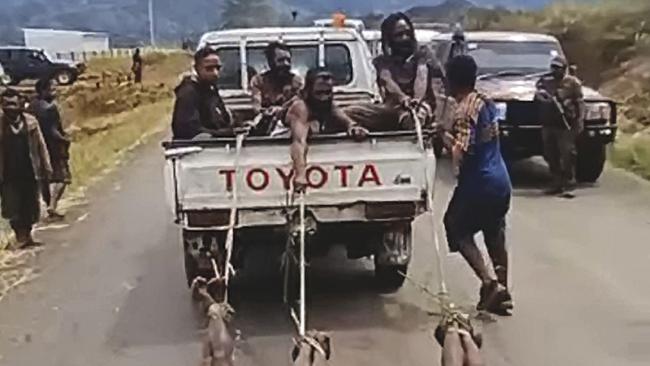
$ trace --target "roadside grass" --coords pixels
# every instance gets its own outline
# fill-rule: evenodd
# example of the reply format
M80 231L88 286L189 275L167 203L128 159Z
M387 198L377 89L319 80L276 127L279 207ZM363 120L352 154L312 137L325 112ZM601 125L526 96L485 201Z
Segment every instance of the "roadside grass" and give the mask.
M111 127L76 141L71 146L71 157L70 161L73 179L72 191L87 186L104 173L113 169L122 161L124 154L134 147L146 142L151 136L162 131L168 126L167 119L172 109L172 103L168 100L140 107L132 111L120 113L112 116L98 117L89 122L97 126L109 126Z
M638 134L632 135L622 134L617 137L617 141L612 147L610 151L610 161L614 166L622 168L632 172L646 179L650 180L650 134Z

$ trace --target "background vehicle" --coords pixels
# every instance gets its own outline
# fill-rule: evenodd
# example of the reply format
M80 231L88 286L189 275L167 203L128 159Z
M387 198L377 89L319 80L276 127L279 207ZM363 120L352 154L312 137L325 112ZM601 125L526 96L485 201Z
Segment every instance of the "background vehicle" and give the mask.
M344 245L351 260L374 255L376 278L387 289L398 289L405 280L397 271L406 271L411 258L412 221L426 210L427 188L435 173L435 158L430 148L422 149L414 132L374 133L366 142L358 143L345 136L315 136L310 142L308 179L310 184L306 198L311 230L309 256L325 255L333 244ZM288 203L288 191L292 173L287 139L280 137L248 137L238 159L240 171L236 173L234 139L216 139L204 142L176 141L164 144L168 161L166 183L170 203L183 230L186 272L189 282L198 274L211 278L212 268L206 257L209 252L222 250L232 204L232 187L237 183L238 209L234 266L243 267L245 254L251 246L268 245L284 246L296 208ZM198 47L209 45L216 48L222 56L223 66L220 84L225 101L239 122L253 116L247 80L255 73L263 71L267 66L263 51L267 43L281 39L292 49L294 68L300 73L319 64L325 64L334 74L337 86L335 92L339 105L372 103L377 94L374 73L365 43L357 31L346 29L307 28L234 30L205 34Z
M535 85L541 76L548 72L552 56L565 55L557 39L549 35L507 32L465 32L467 52L474 57L479 67L477 88L496 101L501 117L501 127L502 147L505 157L510 160L526 158L543 154L541 128L536 105L533 100L536 89ZM579 137L577 146L578 150L576 176L580 182L594 182L601 176L606 158L606 145L614 141L617 130L617 111L615 102L588 87L583 87L587 109L584 133ZM434 37L437 57L444 65L449 58L452 33L445 33Z
M57 81L61 85L69 85L74 83L78 77L84 70L84 65L80 63L75 63L70 61L54 59L43 50L39 49L15 46L17 47L0 47L0 62L4 65L5 71L10 79L10 84L15 85L19 84L22 80L33 80L50 77Z

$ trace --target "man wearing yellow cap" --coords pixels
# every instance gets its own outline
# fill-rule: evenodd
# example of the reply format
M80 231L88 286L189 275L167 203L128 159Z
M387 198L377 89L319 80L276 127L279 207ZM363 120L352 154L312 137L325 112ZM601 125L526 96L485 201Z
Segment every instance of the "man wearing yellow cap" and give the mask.
M544 148L544 157L548 164L553 178L551 186L545 193L552 195L560 195L568 197L573 197L572 189L575 185L576 140L584 127L584 118L585 108L581 81L577 78L567 73L568 65L566 59L561 56L555 56L551 62L551 72L540 79L537 83L537 92L535 98L539 105L540 117L543 128L542 132Z

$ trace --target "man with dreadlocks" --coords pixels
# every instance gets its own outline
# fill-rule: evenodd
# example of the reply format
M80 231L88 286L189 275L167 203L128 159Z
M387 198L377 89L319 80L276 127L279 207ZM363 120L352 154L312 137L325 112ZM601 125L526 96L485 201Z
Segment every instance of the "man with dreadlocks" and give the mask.
M333 102L333 88L334 82L333 75L325 68L319 67L308 71L305 80L305 86L299 98L289 108L285 122L291 128L291 154L294 171L294 190L301 191L307 187L308 183L306 174L308 145L307 144L308 137L314 134L346 132L355 139L362 139L367 135L367 130L359 126L339 108Z
M357 106L346 109L347 114L369 130L382 131L414 128L414 122L409 111L414 110L425 128L432 126L436 102L432 81L436 73L435 57L427 46L419 47L415 35L415 29L410 19L404 13L395 13L387 17L381 25L382 45L383 54L374 59L373 63L377 72L377 80L384 102L383 104Z

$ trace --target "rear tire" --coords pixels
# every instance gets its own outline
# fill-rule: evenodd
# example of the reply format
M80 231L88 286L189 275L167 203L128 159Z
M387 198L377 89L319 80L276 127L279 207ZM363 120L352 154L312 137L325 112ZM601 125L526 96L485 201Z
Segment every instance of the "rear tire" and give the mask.
M579 141L577 145L576 174L576 181L583 183L595 183L599 178L603 172L606 159L606 146L600 143L596 143L589 141Z

